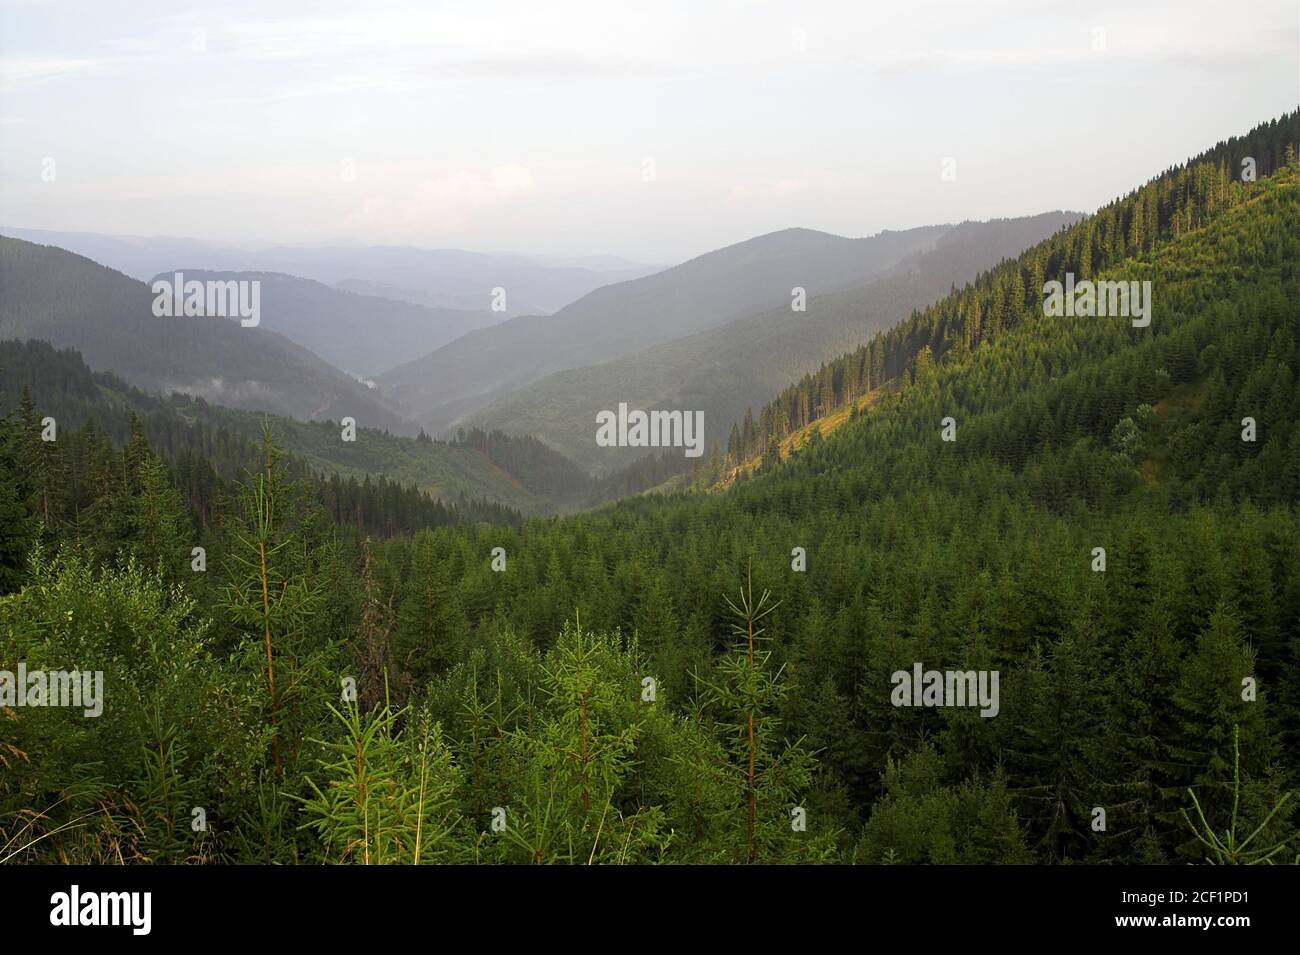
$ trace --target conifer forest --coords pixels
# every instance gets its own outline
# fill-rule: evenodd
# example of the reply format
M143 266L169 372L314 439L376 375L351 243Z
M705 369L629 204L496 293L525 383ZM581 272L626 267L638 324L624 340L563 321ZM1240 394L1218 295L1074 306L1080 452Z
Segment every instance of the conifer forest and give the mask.
M437 181L294 243L275 225L298 185L279 185L242 234L268 241L219 243L179 198L150 229L84 208L76 190L117 198L95 175L114 166L50 141L56 178L41 182L33 104L60 104L74 78L23 79L2 93L0 164L33 182L0 190L0 864L114 866L400 864L1295 865L1300 862L1300 119L1294 100L1297 37L1258 53L1293 69L1281 106L1208 94L1205 117L1152 122L1150 142L1035 134L1038 120L1000 102L954 141L952 180L942 154L926 155L916 195L940 194L881 216L811 204L824 184L734 187L725 209L776 210L663 224L664 246L621 244L596 198L551 221L549 246L523 221L546 211L560 165L543 165L552 106L532 97L577 97L558 58L536 88L492 66L453 68L464 97L480 84L515 83L523 169ZM668 145L627 144L628 187L661 189L631 222L677 213ZM381 147L320 145L329 186L364 187ZM281 35L225 34L211 21L204 70L238 45L262 70ZM350 135L385 122L361 85L327 98ZM412 96L407 123L437 122L454 141L467 119L450 106L421 120L423 79L393 80L386 97ZM1193 113L1197 94L1142 87L1144 103L1092 103L1110 110ZM957 189L984 188L978 152L1000 138L1014 168L974 204ZM257 102L251 109L329 124L314 94ZM575 136L621 129L596 90ZM6 58L25 64L28 14L7 13ZM754 109L746 92L703 72L718 109ZM1040 199L1056 162L1096 181ZM126 150L133 126L125 102L105 154ZM798 136L770 89L770 134ZM257 124L268 162L289 146ZM294 53L315 83L313 34ZM1107 70L1120 70L1121 31L1112 29ZM596 195L603 144L582 175ZM125 83L115 65L88 83ZM529 247L531 255L448 251Z

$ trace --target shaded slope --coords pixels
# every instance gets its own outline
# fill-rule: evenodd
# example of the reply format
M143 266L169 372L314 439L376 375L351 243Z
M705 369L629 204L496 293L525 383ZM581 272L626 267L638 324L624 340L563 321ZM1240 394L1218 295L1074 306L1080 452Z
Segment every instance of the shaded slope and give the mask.
M884 232L869 238L851 239L803 229L790 229L762 236L715 251L650 276L597 289L548 318L522 317L470 334L441 349L390 371L378 380L382 389L429 429L439 431L493 399L551 373L614 359L653 345L711 328L756 310L790 302L792 287L804 287L810 295L858 284L886 271L908 254L929 247L951 227L937 226L898 232Z
M180 391L237 408L266 411L306 419L355 417L360 425L398 431L414 430L367 388L306 349L263 327L242 328L238 321L221 318L157 318L152 311L153 298L149 286L66 251L9 238L0 238L0 338L35 338L79 350L92 369L113 371L140 388L164 393Z
M650 348L619 360L556 374L500 399L466 418L467 423L537 436L601 475L649 452L640 449L595 447L595 414L624 402L637 408L703 410L707 443L719 442L725 450L731 425L792 381L827 360L866 341L873 334L906 318L910 312L943 296L952 288L1078 219L1078 214L1055 212L1025 218L958 225L939 238L932 250L910 254L884 277L861 287L809 297L806 312L793 312L788 304L732 321L723 326Z

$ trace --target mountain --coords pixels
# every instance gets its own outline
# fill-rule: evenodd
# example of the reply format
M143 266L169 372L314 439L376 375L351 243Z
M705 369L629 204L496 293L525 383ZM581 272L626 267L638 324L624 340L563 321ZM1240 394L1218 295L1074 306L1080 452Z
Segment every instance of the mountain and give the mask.
M716 250L655 274L599 288L547 318L521 317L471 334L379 377L380 387L427 427L439 431L502 395L555 372L612 360L660 343L715 327L748 313L790 302L796 286L811 296L862 283L885 272L909 254L931 247L952 226L933 226L860 238L847 238L805 229L787 229Z
M151 287L71 252L0 236L0 338L36 339L79 350L92 369L113 371L134 385L164 394L177 390L235 408L272 412L305 420L353 417L362 426L412 434L415 429L382 402L376 393L303 347L264 327L244 327L228 318L161 318L154 315Z
M973 277L1079 219L1079 213L1054 212L1024 218L962 223L939 235L932 249L910 253L882 277L859 287L809 297L806 312L794 312L788 303L612 361L554 374L518 390L465 417L466 424L534 435L600 475L654 451L595 446L595 413L626 402L631 408L704 411L706 444L718 441L725 449L732 422L739 423L748 408L759 406L785 385L837 355L860 345L876 332L893 325Z
M917 373L945 355L977 350L979 344L1044 312L1045 277L1065 284L1068 275L1091 282L1097 272L1121 262L1142 263L1143 257L1168 240L1199 233L1203 244L1186 247L1202 253L1206 224L1222 219L1249 220L1249 212L1232 208L1233 204L1294 196L1295 158L1300 140L1300 109L1218 144L1184 164L1171 168L1121 199L986 273L904 322L876 335L871 342L826 364L817 372L786 388L756 415L754 433L743 437L731 460L750 458L812 422L852 404L881 382ZM1215 251L1234 280L1251 270L1250 256L1274 255L1282 238L1273 234L1273 222L1252 225L1253 232L1263 232L1268 249L1240 253L1241 238L1235 230L1221 238L1230 248ZM1273 177L1266 192L1248 189L1236 178L1247 158L1255 161L1260 176ZM1185 343L1175 380L1189 368L1212 360L1197 357L1205 342ZM1061 374L1073 366L1059 357L1046 366ZM1294 282L1294 271L1282 277ZM1182 257L1194 262L1190 250Z
M688 493L649 495L577 515L510 525L461 522L390 540L323 525L283 483L215 504L200 528L142 449L81 464L64 442L43 442L34 413L0 419L0 623L11 659L71 661L110 680L102 720L59 706L19 707L8 721L9 771L0 775L0 818L27 827L14 861L307 863L394 862L1144 865L1292 861L1298 842L1293 796L1300 783L1300 336L1300 168L1294 159L1300 124L1297 114L1164 174L968 282L776 395L715 473L700 473ZM1144 306L1108 316L1045 309L1044 283L1138 282ZM175 816L195 804L223 824L212 842L176 838ZM512 838L484 841L488 807L508 807ZM356 674L357 699L341 710L339 675ZM1241 157L1260 158L1258 182L1239 179ZM211 558L204 574L189 563L196 544Z
M375 297L422 306L426 308L473 312L482 307L482 298L480 294L460 296L439 293L425 289L393 286L385 283L354 279L347 279L332 284L333 288L370 297ZM491 322L484 324L496 324L511 317L509 311L488 313Z
M342 290L316 281L278 273L250 272L211 272L197 270L184 272L185 280L260 281L261 326L305 347L341 370L366 379L407 361L414 354L421 354L449 342L471 330L497 323L499 316L486 309L475 311L426 307L388 298ZM156 278L170 281L174 273L164 273Z
M495 287L506 291L502 317L521 314L550 313L606 284L657 272L653 265L612 270L552 264L523 254L487 254L453 250L434 250L397 246L369 246L357 248L320 248L276 247L256 253L260 270L282 272L331 284L350 279L427 292L432 306L480 310L492 307Z
M1 234L63 248L142 280L161 273L187 270L279 272L334 285L351 281L405 290L428 298L415 304L480 311L491 307L493 288L506 288L505 310L493 312L495 317L552 312L603 285L652 273L659 268L599 257L588 260L557 260L520 254L484 254L451 249L434 250L405 246L338 245L247 247L182 238L121 236L0 227Z
M337 423L311 422L218 406L183 394L159 395L134 387L112 372L92 371L74 349L60 350L41 340L0 340L0 417L19 408L24 389L42 414L54 416L61 436L78 430L88 422L119 446L129 442L134 417L153 448L175 467L201 456L225 480L242 480L249 469L257 470L262 430L268 423L280 446L303 471L372 483L382 476L393 488L412 488L466 512L466 502L489 502L528 515L556 513L586 504L592 481L581 469L534 439L472 432L453 442L406 437L358 427L355 442L341 442ZM502 515L481 506L468 511L494 520Z
M132 412L152 423L147 431L168 448L190 447L193 440L175 436L187 423L256 443L267 411L273 415L274 429L288 452L319 472L360 479L378 474L449 502L487 500L529 515L571 511L645 486L635 474L608 486L596 486L582 468L534 438L473 429L450 442L410 437L416 429L383 404L375 392L266 326L280 322L296 334L319 336L333 329L345 350L349 321L357 321L357 349L365 349L376 333L353 298L370 309L374 302L306 280L256 273L264 292L259 326L246 328L230 318L156 318L150 287L67 251L0 237L0 339L31 340L78 352L72 362L41 361L44 376L23 376L39 352L9 349L1 371L0 392L14 403L22 382L65 428L92 417L120 442ZM357 441L342 442L337 421L346 415L357 419ZM425 309L381 301L389 319L408 308L424 319ZM309 321L324 314L335 324L313 328ZM186 273L187 280L205 280L219 273ZM213 443L204 439L199 450L213 457Z
M507 533L461 528L432 545L438 564L471 567L454 596L478 601L438 631L477 636L459 659L479 661L514 639L526 652L583 653L573 632L634 634L636 650L608 692L632 706L640 673L652 673L663 706L687 721L709 711L691 691L761 667L787 680L770 710L781 731L817 753L819 778L808 799L845 863L1204 863L1208 853L1190 834L1191 786L1206 818L1228 824L1240 782L1240 825L1293 854L1296 821L1269 811L1300 783L1300 684L1295 633L1300 632L1300 358L1296 321L1300 289L1300 170L1294 165L1254 184L1237 181L1239 152L1162 176L874 337L870 346L826 363L832 373L794 384L758 415L757 447L791 435L792 416L815 416L805 445L783 461L760 451L753 476L713 492L652 496ZM1096 281L1152 282L1152 322L1135 328L1129 317L1045 316L1041 283L1072 275ZM918 670L998 679L995 707L982 712L971 698L899 698L896 674ZM479 701L467 664L441 684L444 717L458 740L478 740L472 718L454 722L464 700ZM734 595L750 583L763 610L761 652L747 658L745 603ZM494 545L510 553L516 587L496 586L480 555ZM788 827L785 803L767 809L773 833ZM728 600L739 607L739 639L728 642ZM673 830L691 840L689 796ZM1112 807L1104 840L1094 827L1096 806ZM852 403L839 428L823 436L818 426ZM621 793L634 804L640 780L627 776ZM423 577L412 572L407 591L419 595ZM954 420L954 441L943 440L944 418ZM526 707L528 688L508 698Z
M253 270L258 268L255 250L238 245L177 237L163 237L119 236L87 232L31 229L0 225L0 234L38 244L60 248L144 282L160 272L188 267L231 270Z

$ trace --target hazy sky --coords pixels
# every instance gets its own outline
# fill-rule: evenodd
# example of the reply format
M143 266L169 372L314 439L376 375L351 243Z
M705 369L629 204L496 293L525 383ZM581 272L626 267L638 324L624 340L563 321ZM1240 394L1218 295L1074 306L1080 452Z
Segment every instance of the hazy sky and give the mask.
M767 231L797 225L850 235L945 221L1095 207L1188 155L1294 107L1300 99L1300 30L1296 0L1065 2L787 2L484 0L415 3L357 2L2 1L0 15L0 223L24 227L272 242L357 241L560 254L614 254L648 262L672 262ZM956 182L941 179L944 157L955 159ZM43 181L46 157L54 159L54 182Z

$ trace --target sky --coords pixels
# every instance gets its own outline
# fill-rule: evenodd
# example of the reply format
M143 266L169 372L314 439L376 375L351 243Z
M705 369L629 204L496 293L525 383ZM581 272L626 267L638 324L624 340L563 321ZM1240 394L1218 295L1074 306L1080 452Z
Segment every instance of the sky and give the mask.
M646 263L672 263L762 233L797 226L854 236L927 224L1072 209L1089 212L1171 165L1300 104L1300 16L1296 0L1126 0L1114 3L957 0L806 2L687 0L340 2L101 0L80 3L0 0L0 225L249 243L365 243L561 255L615 255Z

